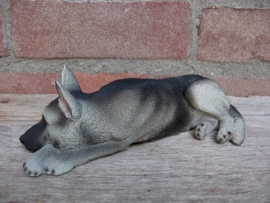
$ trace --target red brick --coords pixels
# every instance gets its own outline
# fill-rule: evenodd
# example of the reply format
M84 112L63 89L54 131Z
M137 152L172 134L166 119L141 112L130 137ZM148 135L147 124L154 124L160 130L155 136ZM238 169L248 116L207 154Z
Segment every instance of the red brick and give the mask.
M3 56L8 56L9 54L6 46L4 32L3 27L4 29L3 20L4 22L3 16L2 9L0 6L0 57Z
M22 94L45 94L56 93L55 84L55 80L59 78L59 74L47 73L40 73L18 72L1 72L0 75L0 93L9 93Z
M0 93L32 94L49 94L56 93L55 84L55 80L59 79L59 74L55 73L40 73L18 72L0 72ZM214 80L216 80L227 95L234 96L239 96L243 97L248 96L270 96L270 80L262 79L230 79L218 78ZM105 85L114 80L133 77L134 78L149 78L149 74L127 73L111 74L105 73L101 73L95 76L79 72L74 73L80 84L83 91L87 93L97 91L101 86ZM168 76L161 76L157 78L164 78Z
M199 30L199 38L198 59L204 61L227 62L247 62L252 59L258 59L266 61L270 61L270 9L265 9L261 10L255 9L238 9L226 8L222 8L204 9L202 14L200 27Z
M183 2L79 2L68 2L61 0L39 0L33 1L11 0L12 27L15 53L17 57L36 58L72 58L76 57L83 58L175 58L183 59L188 57L188 53L190 31L189 26L191 18L191 11L189 3Z
M270 96L270 80L264 79L233 79L217 78L215 81L219 84L225 93L226 95L242 97L251 96Z
M55 84L55 80L58 80L60 74L54 73L41 73L19 72L0 72L0 93L29 94L51 94L56 93ZM147 78L150 76L147 74L127 73L111 74L105 73L101 73L95 76L94 76L79 72L75 73L76 77L79 82L81 87L84 92L88 93L96 91L101 87L107 84L112 81L119 79L128 78L132 77L133 78Z

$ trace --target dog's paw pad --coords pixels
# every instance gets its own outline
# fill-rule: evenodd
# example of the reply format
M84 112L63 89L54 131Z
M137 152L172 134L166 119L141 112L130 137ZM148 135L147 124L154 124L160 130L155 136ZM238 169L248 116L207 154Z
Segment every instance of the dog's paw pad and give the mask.
M69 171L76 166L74 164L73 162L61 162L63 163L58 163L57 165L48 167L45 169L45 173L49 175L60 175L65 173Z
M204 140L205 138L205 134L201 133L197 133L199 132L201 131L199 131L195 133L195 138L199 140Z
M225 128L221 128L221 130L220 128L216 137L216 139L217 143L222 144L232 139L233 135L234 135L233 131L230 129Z
M212 131L213 131L218 124L218 120L210 119L208 120L204 120L199 123L196 128L195 133L195 138L199 140L204 140L207 135Z
M204 123L199 123L201 124L197 125L195 132L195 138L199 140L204 140L207 134L206 133L206 124Z
M26 167L24 167L24 172L30 176L33 177L41 175L41 172L36 171L32 171L30 170Z
M55 169L46 168L45 171L46 174L51 175L55 175Z
M70 171L71 170L75 167L74 163L72 162L68 163L66 163L64 167L61 166L60 168L56 168L58 174L63 174Z
M208 119L201 121L197 126L195 132L195 138L199 140L204 140L205 137L216 128L218 124L218 120L216 119Z

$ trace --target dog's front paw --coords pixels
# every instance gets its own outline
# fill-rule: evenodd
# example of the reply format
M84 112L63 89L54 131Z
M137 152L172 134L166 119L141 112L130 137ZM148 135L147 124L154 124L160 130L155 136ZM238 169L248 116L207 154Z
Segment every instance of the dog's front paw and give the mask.
M70 161L64 162L53 160L55 161L53 161L49 164L46 167L44 172L49 175L60 175L65 173L68 172L75 167L74 163Z
M50 175L60 175L70 171L72 169L76 166L74 161L71 156L72 156L72 152L71 154L69 150L65 151L63 151L52 156L46 161L45 165L45 169L44 173Z
M73 162L69 161L66 162L64 161L59 160L59 157L50 157L50 158L46 160L45 159L43 163L39 158L38 160L35 156L31 156L23 165L25 173L32 177L39 176L44 173L50 175L60 175L70 171L71 169L75 167L75 165Z
M72 161L68 155L67 156L65 152L62 152L55 148L51 145L48 144L38 151L31 156L23 165L25 173L26 173L30 176L38 176L44 173L50 175L60 175L65 173L69 171L76 166L74 161Z
M34 154L35 155L33 155L23 164L24 172L30 176L38 176L42 174L43 172L44 174L44 166L41 160Z
M30 176L38 176L44 173L45 173L46 167L47 169L49 165L60 153L60 151L53 147L53 146L49 144L47 145L46 145L42 148L36 152L31 156L27 159L27 161L23 164L24 172Z

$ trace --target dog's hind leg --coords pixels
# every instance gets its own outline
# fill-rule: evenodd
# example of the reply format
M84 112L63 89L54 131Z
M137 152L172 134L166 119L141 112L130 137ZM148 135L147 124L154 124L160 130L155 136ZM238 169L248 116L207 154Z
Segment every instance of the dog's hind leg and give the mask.
M225 94L221 89L216 82L210 79L201 79L191 84L185 91L185 96L188 102L196 109L211 115L218 119L219 123L219 130L217 134L216 139L218 143L223 143L229 140L231 140L234 144L239 145L243 142L245 135L245 124L244 120L239 112L231 105L229 100L226 98Z

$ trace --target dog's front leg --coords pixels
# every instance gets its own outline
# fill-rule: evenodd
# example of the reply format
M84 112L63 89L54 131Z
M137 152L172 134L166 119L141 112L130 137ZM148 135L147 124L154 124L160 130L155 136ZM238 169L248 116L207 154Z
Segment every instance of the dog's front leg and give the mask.
M86 145L76 148L64 151L61 151L55 148L51 145L47 145L37 152L27 160L25 164L24 163L25 172L31 176L38 176L43 173L56 175L60 175L69 171L75 167L83 164L89 161L105 156L124 150L128 148L129 144L123 141L110 141L112 142L107 142L95 145Z

